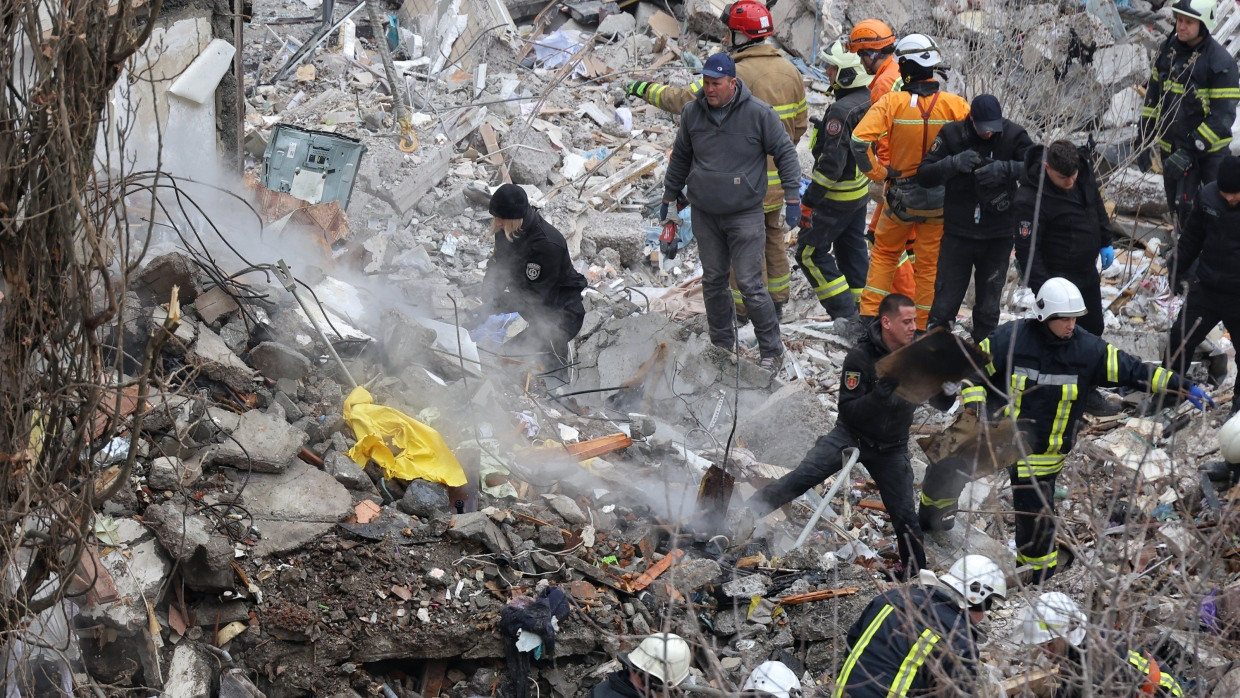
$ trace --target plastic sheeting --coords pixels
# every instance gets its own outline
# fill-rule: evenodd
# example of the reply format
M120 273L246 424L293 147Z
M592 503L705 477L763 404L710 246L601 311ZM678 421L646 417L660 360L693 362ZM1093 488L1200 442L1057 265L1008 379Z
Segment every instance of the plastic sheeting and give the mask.
M383 470L385 477L404 480L425 479L453 487L465 485L468 480L456 457L435 429L393 408L374 404L373 397L365 388L359 387L353 390L344 403L343 416L354 433L357 443L347 454L353 461L363 467L372 458Z

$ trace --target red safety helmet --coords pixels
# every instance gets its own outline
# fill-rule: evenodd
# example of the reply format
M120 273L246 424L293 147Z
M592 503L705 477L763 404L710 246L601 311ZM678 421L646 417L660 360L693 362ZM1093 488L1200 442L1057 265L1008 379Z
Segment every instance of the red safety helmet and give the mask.
M772 15L766 6L756 0L740 0L726 6L720 19L730 30L739 32L751 39L761 39L774 33Z

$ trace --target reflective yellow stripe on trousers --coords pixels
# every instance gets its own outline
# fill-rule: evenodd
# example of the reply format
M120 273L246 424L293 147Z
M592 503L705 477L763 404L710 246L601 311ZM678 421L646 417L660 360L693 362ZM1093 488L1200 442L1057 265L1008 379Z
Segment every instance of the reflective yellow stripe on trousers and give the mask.
M814 262L812 256L816 250L815 246L805 245L799 260L802 266L813 280L813 289L818 300L822 301L848 291L847 279L842 275L831 281L827 280L820 269Z
M878 613L868 626L850 652L836 679L836 686L832 698L843 698L845 694L845 688L849 677L857 662L887 617L894 611L894 606L886 605Z

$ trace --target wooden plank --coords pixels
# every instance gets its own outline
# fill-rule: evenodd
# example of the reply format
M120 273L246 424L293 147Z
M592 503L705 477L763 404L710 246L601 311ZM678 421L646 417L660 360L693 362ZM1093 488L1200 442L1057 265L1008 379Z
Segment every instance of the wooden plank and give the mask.
M787 596L777 601L778 605L787 606L796 605L823 600L856 594L860 588L839 588L841 589L824 590Z
M488 123L484 122L479 128L479 132L483 139L487 154L487 160L498 167L501 176L504 183L511 183L512 181L503 155L500 150L495 132L492 126Z
M647 587L658 577L684 556L685 552L679 549L674 549L660 560L651 566L634 580L629 585L633 593L639 592Z
M594 457L626 448L634 443L632 438L622 433L615 434L578 443L568 444L565 447L569 454L579 461L587 460Z
M588 197L601 197L614 191L634 180L652 171L661 162L661 157L653 157L632 163L609 177L588 193Z
M445 678L447 667L447 661L436 659L427 661L424 670L421 685L418 693L426 698L437 698L440 694L442 690Z

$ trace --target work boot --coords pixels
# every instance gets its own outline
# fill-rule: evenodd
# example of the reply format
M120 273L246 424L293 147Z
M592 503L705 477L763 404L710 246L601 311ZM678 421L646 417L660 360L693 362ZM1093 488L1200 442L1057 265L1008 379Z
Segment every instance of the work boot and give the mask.
M956 522L957 506L953 506L943 509L922 504L919 508L918 516L920 525L923 531L930 532L941 532L953 530Z
M1096 417L1105 417L1115 415L1121 413L1121 407L1117 404L1113 403L1097 389L1093 389L1085 398L1084 411Z
M782 369L785 358L783 353L775 356L762 357L759 361L757 365L764 370L774 373L778 373Z

